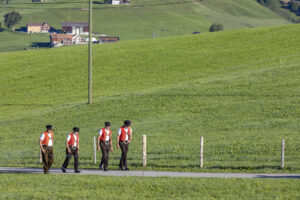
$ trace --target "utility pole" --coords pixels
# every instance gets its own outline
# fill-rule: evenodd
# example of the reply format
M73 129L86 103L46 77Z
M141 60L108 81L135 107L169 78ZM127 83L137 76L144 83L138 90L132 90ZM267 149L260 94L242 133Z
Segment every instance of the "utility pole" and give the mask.
M89 0L89 42L88 49L89 47L88 54L88 104L92 104L92 0Z

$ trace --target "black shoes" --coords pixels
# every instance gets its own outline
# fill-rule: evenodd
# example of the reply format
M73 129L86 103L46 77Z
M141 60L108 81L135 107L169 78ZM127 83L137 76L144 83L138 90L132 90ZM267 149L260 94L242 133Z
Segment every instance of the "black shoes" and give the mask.
M99 170L103 170L102 164L101 167L99 164Z
M119 170L123 170L128 171L130 169L127 167L123 168L119 167Z
M105 167L104 171L108 171L107 167L106 169Z
M61 168L63 173L66 173L66 168L63 167ZM75 173L80 173L80 171L79 170L75 170Z

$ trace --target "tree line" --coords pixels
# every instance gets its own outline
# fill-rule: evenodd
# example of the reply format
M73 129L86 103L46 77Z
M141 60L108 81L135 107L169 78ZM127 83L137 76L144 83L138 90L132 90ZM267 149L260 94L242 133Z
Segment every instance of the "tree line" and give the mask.
M280 2L283 8L284 8L288 9L293 12L297 15L300 16L300 0L292 0L288 2L281 1ZM273 1L278 1L280 0L257 0L257 2L264 6L270 6L274 5L275 2Z
M300 1L296 0L292 0L292 1L287 3L288 8L297 15L299 16L300 14ZM282 4L284 4L283 1Z

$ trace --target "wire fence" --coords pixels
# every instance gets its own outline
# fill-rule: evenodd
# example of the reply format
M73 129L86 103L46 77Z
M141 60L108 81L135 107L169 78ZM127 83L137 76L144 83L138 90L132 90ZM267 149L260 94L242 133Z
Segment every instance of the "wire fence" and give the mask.
M269 147L270 143L263 143L250 145L246 148L253 148L252 150L241 152L232 149L236 144L229 145L229 143L209 145L210 143L204 143L203 158L204 162L203 169L266 169L268 168L279 169L282 161L281 152L281 141L277 141L277 144ZM163 144L155 144L155 137L153 138L149 137L149 141L147 143L147 167L152 168L157 168L166 169L170 168L193 169L197 168L200 169L200 144L192 143L173 143L169 145ZM1 150L0 161L0 166L20 166L24 167L29 166L40 166L39 148L35 148L34 150L14 151L10 153ZM293 170L300 170L300 144L296 142L285 146L285 156L284 160L285 164L285 168ZM81 168L97 168L101 159L101 151L97 151L96 162L95 164L93 145L92 143L89 148L81 147L79 156ZM134 144L129 146L128 159L129 166L139 168L143 166L142 142ZM54 154L55 162L54 166L59 167L65 158L65 149L62 147L58 148L54 148ZM121 154L120 150L115 148L113 152L110 153L109 165L114 168L118 167ZM265 147L270 150L265 151ZM69 166L73 166L72 162Z

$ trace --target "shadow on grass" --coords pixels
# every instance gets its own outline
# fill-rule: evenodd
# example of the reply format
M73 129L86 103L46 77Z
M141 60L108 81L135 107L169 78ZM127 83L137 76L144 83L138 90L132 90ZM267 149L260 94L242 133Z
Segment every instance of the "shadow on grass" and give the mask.
M225 166L217 165L215 166L207 167L207 169L212 169L229 170L257 170L270 169L281 170L280 166L270 166L266 165L258 166ZM292 168L286 167L285 170L292 170Z
M19 29L15 29L15 32L27 32L27 27L20 27Z
M272 176L264 175L258 175L257 178L287 178L296 179L300 179L300 175L276 175Z
M217 166L205 167L205 169L210 169L227 170L246 171L255 171L267 169L271 169L281 171L288 171L295 170L295 168L287 167L286 167L283 169L282 169L278 166L270 166L266 165L258 166L223 166L219 165ZM171 165L161 164L149 163L148 162L147 167L154 168L172 168L191 169L198 169L200 165L196 164L180 165ZM139 164L130 164L133 166L140 167L143 165Z
M51 43L49 42L35 42L31 44L30 47L41 48L50 48L51 47Z
M93 1L93 4L106 4L108 3L104 3L103 1Z
M155 168L177 168L188 169L199 168L199 165L195 165L197 164L193 165L194 164L187 165L163 165L150 163L146 165L148 166L146 167ZM143 165L141 165L137 166L139 165L136 166L139 167Z
M0 104L0 106L42 106L46 107L49 106L49 107L54 105L50 104Z

